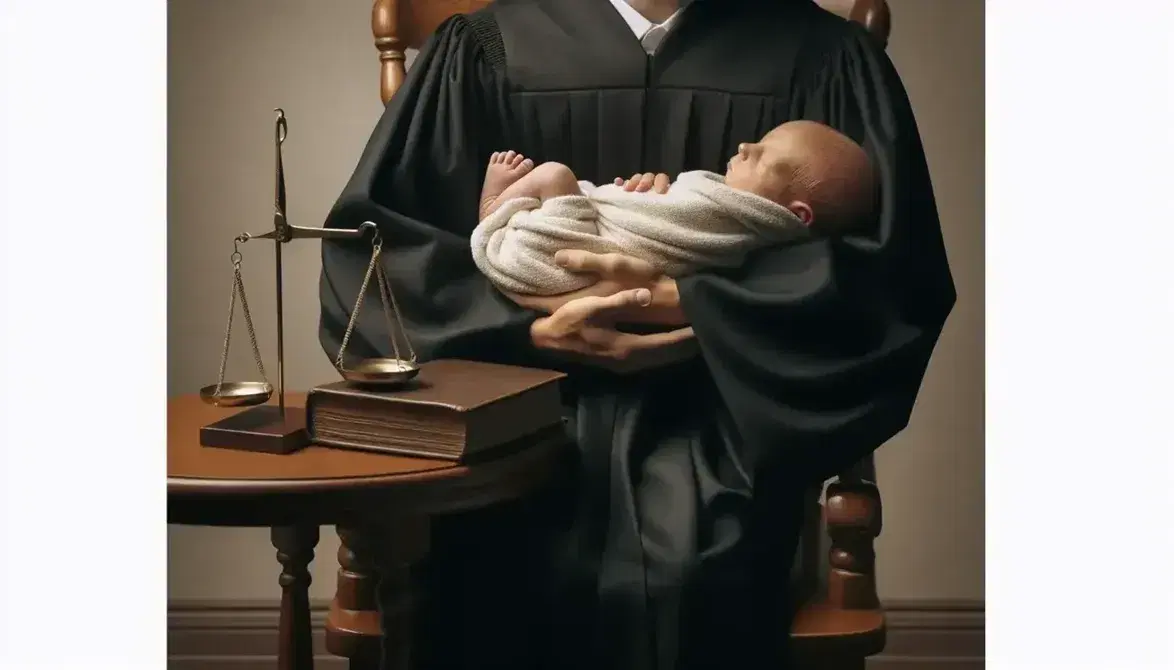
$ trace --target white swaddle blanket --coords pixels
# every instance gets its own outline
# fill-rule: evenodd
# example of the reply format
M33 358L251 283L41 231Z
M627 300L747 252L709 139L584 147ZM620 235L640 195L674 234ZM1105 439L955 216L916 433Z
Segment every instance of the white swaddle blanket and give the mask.
M601 253L619 252L645 260L668 276L678 276L703 267L729 267L739 265L748 252L764 246L802 239L808 232L800 219L788 209L765 198L727 186L722 175L705 171L683 172L664 194L628 192L613 184L597 186L581 181L582 194L561 196L540 203L537 198L516 198L502 204L496 211L480 222L471 235L472 254L478 269L502 290L529 295L554 295L580 289L597 281L596 277L571 272L556 265L553 257L558 250L570 249Z

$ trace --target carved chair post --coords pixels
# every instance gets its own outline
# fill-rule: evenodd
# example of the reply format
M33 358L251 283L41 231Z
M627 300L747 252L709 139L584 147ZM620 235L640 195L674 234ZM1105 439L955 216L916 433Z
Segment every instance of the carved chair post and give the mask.
M326 647L331 653L348 659L350 670L406 670L411 668L411 646L412 614L420 594L413 581L413 567L427 556L430 542L430 519L421 516L361 523L355 527L339 526L337 530L341 541L338 556L340 565L335 596L331 605L326 627Z
M825 10L862 25L883 45L887 45L891 30L891 12L886 0L816 0L816 4L820 5Z
M337 572L336 591L328 616L325 637L327 650L334 655L349 659L349 670L377 669L379 664L381 627L378 617L377 591L378 579L372 549L367 535L354 528L339 525L336 529L340 540L338 554L339 568Z
M829 485L825 505L826 528L831 544L828 558L829 566L827 589L828 606L843 610L874 610L880 607L876 585L874 540L880 535L882 522L879 488L861 470L872 465L870 458L853 469L839 476L836 482Z
M891 12L886 0L855 0L848 14L848 18L865 26L878 40L886 48L891 32Z
M380 91L382 102L386 104L403 82L406 76L405 55L405 47L401 39L399 18L400 4L397 0L375 0L372 11L372 30L375 40L375 45L379 53L380 67Z

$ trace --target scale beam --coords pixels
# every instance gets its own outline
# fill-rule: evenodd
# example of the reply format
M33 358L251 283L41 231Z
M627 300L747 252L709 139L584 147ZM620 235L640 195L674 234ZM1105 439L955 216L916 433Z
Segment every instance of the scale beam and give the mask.
M359 228L353 229L313 227L299 227L286 224L261 235L243 234L248 239L266 239L286 243L295 239L326 239L339 240L360 239L369 233L374 233L378 227L372 221L362 223Z

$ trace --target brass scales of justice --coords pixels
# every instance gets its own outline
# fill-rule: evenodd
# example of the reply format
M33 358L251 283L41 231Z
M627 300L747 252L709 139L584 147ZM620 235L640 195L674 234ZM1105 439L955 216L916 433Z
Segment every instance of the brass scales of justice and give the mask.
M215 406L250 408L201 428L199 441L204 446L283 454L298 450L309 443L304 408L288 408L285 397L283 331L282 245L296 239L360 239L371 235L372 254L334 364L336 369L347 383L359 386L383 388L402 386L419 374L416 355L401 322L395 298L380 260L382 241L375 224L368 221L353 229L297 227L287 223L282 147L289 130L284 111L277 108L275 125L275 192L273 229L261 235L242 234L236 237L231 257L233 276L230 303L217 382L199 390L202 401ZM277 382L277 404L268 404L274 392L265 370L247 301L241 270L243 257L239 246L253 239L273 240L275 267ZM373 276L380 295L394 357L365 358L352 365L346 363L345 354L370 282ZM239 299L260 381L225 381L234 314ZM401 356L400 341L402 336L408 357Z

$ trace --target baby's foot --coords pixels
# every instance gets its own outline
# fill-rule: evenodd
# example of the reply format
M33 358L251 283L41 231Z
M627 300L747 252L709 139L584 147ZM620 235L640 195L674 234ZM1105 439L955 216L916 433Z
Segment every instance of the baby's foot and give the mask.
M506 152L494 152L489 161L484 182L479 215L482 219L493 211L494 205L499 197L505 190L531 171L534 167L534 162L513 150Z

